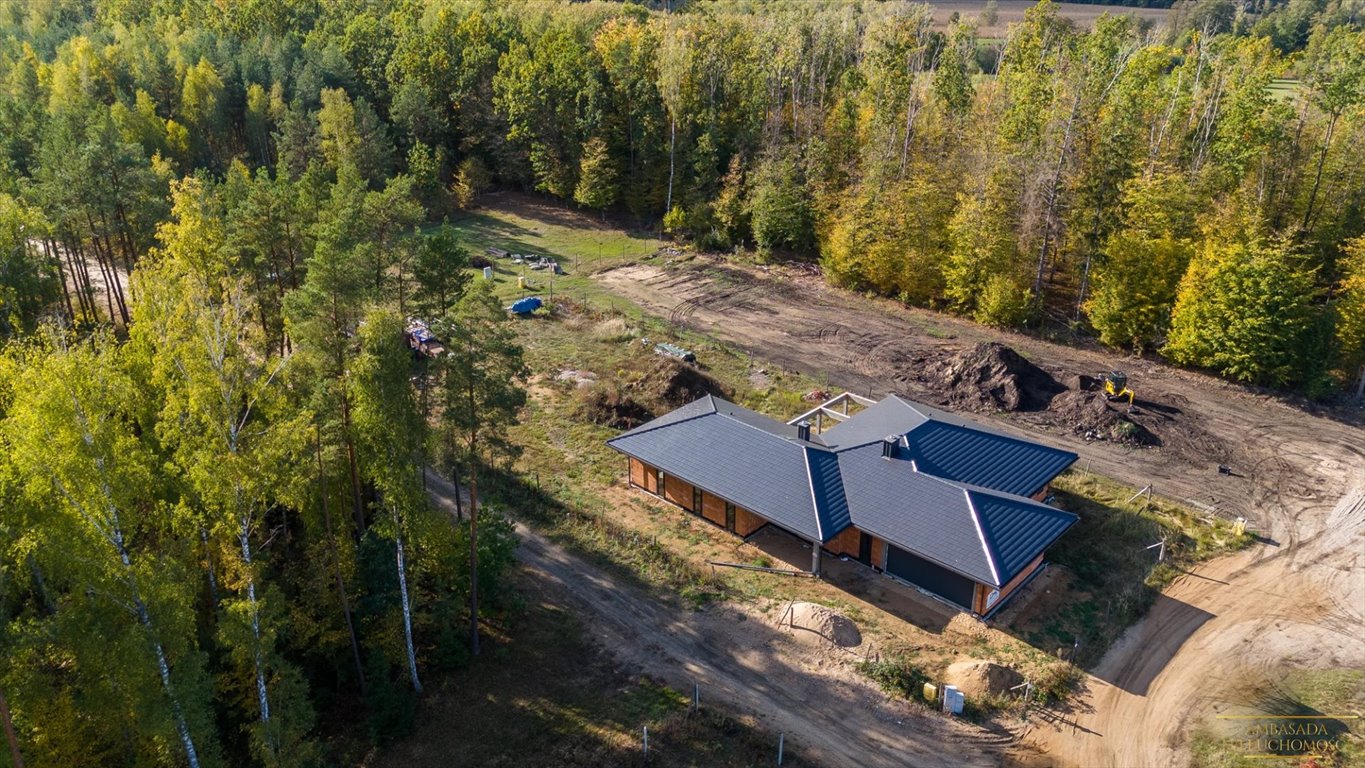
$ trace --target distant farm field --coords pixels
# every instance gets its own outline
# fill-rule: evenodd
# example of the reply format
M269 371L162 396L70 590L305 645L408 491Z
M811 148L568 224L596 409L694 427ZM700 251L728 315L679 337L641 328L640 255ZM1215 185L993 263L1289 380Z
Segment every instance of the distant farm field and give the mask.
M1091 27L1100 16L1106 13L1113 15L1132 14L1139 18L1157 24L1162 23L1171 12L1167 8L1140 8L1127 6L1072 3L1054 3L1054 7L1059 15L1071 20L1084 29ZM982 24L978 29L979 36L984 38L1004 37L1009 25L1021 21L1026 11L1037 3L1030 0L997 0L997 20L991 25ZM987 3L983 0L961 0L954 2L932 2L935 25L947 26L954 12L964 18L982 15Z

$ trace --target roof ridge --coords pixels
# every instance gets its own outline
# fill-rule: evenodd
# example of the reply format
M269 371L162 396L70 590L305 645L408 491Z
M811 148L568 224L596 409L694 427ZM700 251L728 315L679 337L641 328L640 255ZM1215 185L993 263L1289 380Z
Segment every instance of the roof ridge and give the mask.
M962 491L967 503L969 514L972 520L989 568L996 584L1003 586L999 573L999 569L996 558L988 541L981 523L980 516L971 495L971 491L963 486Z
M813 469L811 465L810 456L806 450L802 450L802 456L804 465L806 470L808 489L811 497L812 509L815 519L815 524L817 536L820 541L812 546L819 546L825 539L821 517L821 513L819 501L815 490Z
M729 413L724 413L719 408L713 412L749 428L779 439L790 442L801 448L809 447L818 448L832 452L831 447L808 440L802 440L798 437L784 435L758 427ZM721 398L712 398L744 410L757 416L771 421L778 426L790 426L768 415ZM706 397L712 397L709 393Z

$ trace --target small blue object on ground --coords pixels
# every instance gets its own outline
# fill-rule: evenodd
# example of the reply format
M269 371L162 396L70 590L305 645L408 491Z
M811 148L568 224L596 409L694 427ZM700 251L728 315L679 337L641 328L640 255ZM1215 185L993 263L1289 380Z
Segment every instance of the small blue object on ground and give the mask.
M521 315L529 314L543 305L542 301L539 297L531 296L520 299L514 303L509 307L511 312Z

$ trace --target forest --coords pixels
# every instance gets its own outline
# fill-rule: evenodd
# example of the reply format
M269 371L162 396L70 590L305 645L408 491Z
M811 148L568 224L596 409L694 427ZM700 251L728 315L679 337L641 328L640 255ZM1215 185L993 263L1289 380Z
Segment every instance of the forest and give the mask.
M1166 27L1149 27L1118 11L1080 29L1042 1L1004 39L980 38L972 16L936 28L927 5L897 2L498 3L484 0L0 0L0 595L0 708L28 765L310 765L329 761L318 718L345 711L378 743L404 730L427 678L464 665L478 650L478 615L506 604L514 538L496 503L477 505L480 475L495 485L515 451L503 435L525 401L526 366L499 301L470 275L471 257L444 224L491 191L514 188L659 230L694 247L743 259L818 261L831 283L913 305L1153 355L1246 382L1333 398L1365 386L1365 6L1360 0L1200 1L1176 6ZM475 503L455 523L426 504L425 466L463 483ZM415 363L402 337L406 315L421 314L443 338L462 340L429 364Z

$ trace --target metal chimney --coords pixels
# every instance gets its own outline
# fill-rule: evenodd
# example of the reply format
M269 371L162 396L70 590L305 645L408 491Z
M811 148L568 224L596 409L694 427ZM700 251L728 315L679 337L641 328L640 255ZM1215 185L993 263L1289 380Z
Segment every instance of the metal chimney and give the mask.
M804 420L797 424L798 432L798 439L805 441L810 441L811 433L811 424L808 420Z
M899 437L894 435L884 438L882 447L883 449L882 454L883 458L894 458L896 455L899 441Z

